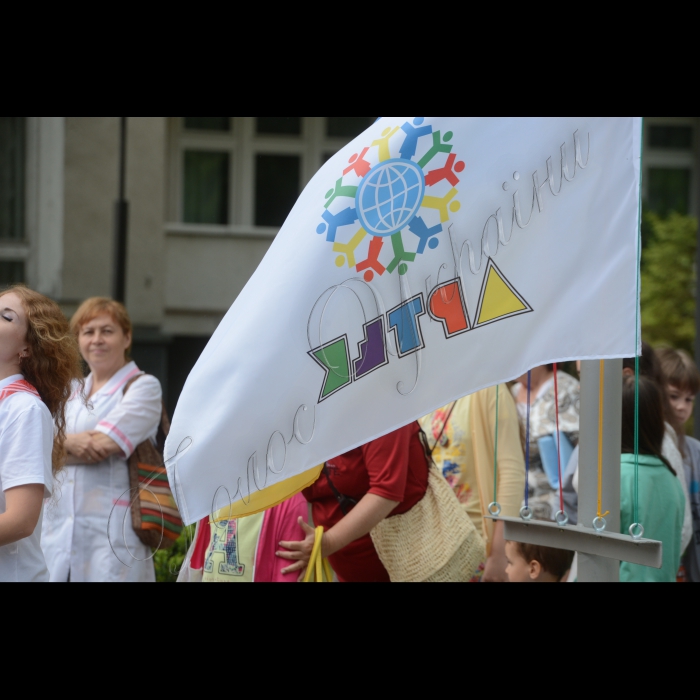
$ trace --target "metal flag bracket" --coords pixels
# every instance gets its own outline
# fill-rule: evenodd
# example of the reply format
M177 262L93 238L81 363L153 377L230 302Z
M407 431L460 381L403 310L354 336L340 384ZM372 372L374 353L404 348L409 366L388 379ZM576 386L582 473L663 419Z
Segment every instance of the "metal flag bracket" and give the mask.
M663 563L663 544L657 541L642 539L632 539L628 536L606 532L596 532L580 526L563 527L556 523L533 521L524 522L521 518L497 517L486 517L492 521L505 523L505 540L581 553L653 568L661 570Z

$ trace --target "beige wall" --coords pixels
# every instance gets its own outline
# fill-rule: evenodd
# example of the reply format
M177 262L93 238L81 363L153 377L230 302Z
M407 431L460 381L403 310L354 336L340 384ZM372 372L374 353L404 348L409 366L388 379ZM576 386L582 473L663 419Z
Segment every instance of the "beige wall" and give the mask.
M240 293L262 260L272 241L254 239L210 237L198 235L177 235L169 234L167 242L166 266L167 272L166 295L167 318L165 331L175 334L211 334Z
M166 277L164 224L166 184L166 131L167 119L163 117L129 117L129 138L127 194L130 206L129 248L127 301L134 323L138 325L161 326L164 318L164 293Z
M65 117L65 195L63 300L69 305L77 303L90 295L110 295L112 255L113 204L117 197L118 177L118 117Z
M65 251L63 290L64 307L70 312L81 301L90 296L111 294L112 284L113 232L113 214L118 192L118 165L119 117L67 117L65 131L65 222L64 229ZM129 122L129 145L127 157L127 197L130 203L130 222L127 303L135 325L161 326L163 319L165 272L164 255L165 249L164 226L166 168L166 117L130 117Z

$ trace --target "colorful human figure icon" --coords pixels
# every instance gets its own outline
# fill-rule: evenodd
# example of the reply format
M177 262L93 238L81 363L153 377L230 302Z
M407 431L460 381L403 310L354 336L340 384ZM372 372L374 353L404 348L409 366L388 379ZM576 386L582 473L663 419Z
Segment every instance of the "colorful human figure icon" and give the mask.
M371 164L364 159L370 149L366 146L359 155L357 154L353 155L349 161L350 166L344 170L343 174L346 175L353 171L361 178L363 178L368 174L371 169Z
M373 281L375 272L381 277L387 269L378 261L382 251L385 239L381 237L374 237L370 243L368 259L358 264L356 269L358 273L365 272L364 279L368 283Z
M445 243L442 236L452 215L462 210L457 191L467 165L455 150L454 133L448 130L438 131L429 117L407 117L405 122L379 126L382 134L367 147L358 145L347 162L339 179L331 178L324 189L334 183L325 196L325 209L316 231L333 244L333 259L337 268L355 270L369 283L388 272L404 276L419 256L438 249ZM392 255L384 251L384 238L392 238ZM366 217L375 212L381 223L379 227Z
M335 243L333 248L334 252L342 254L336 259L336 265L340 268L344 267L346 260L349 268L354 268L356 264L355 252L359 246L368 234L363 227L354 236L349 243L345 244L339 243Z
M410 160L415 156L419 139L423 136L431 134L433 130L431 125L423 126L424 121L424 117L416 117L411 125L408 121L400 128L406 133L406 137L400 151L401 158Z
M427 186L433 186L446 179L454 188L458 185L460 180L455 173L462 173L466 167L464 161L456 162L457 154L451 153L448 158L446 165L442 168L431 171L427 174L425 178Z
M394 254L394 258L386 270L392 275L398 266L399 270L399 274L402 276L406 274L408 270L408 266L404 263L415 261L417 254L415 253L408 253L405 251L401 231L391 237Z
M458 193L458 190L453 188L448 194L441 198L429 196L425 196L423 200L422 206L426 208L434 209L440 212L441 222L445 223L449 221L449 211L455 213L459 211L462 205L457 201L452 201Z
M453 137L453 132L447 132L443 139L441 132L439 131L433 133L433 146L419 162L419 167L424 168L440 153L451 153L453 146L448 143Z
M391 155L389 142L399 130L398 126L393 129L389 128L385 129L382 134L382 138L374 141L372 144L373 148L376 145L379 149L379 157L380 163L391 159Z
M334 189L328 191L326 195L327 202L324 208L328 209L338 197L347 197L353 199L356 197L358 188L355 186L344 186L342 178L337 181Z
M419 238L420 242L418 247L417 254L424 254L426 247L430 242L430 248L434 250L437 246L432 245L433 241L431 239L441 233L443 229L442 225L438 224L431 228L426 225L422 217L418 216L413 220L409 226L409 230ZM440 242L435 239L436 242Z
M335 243L337 231L340 227L353 224L358 221L358 215L355 208L348 207L340 213L335 215L328 211L323 212L322 217L326 223L318 225L317 232L320 235L326 233L328 242Z

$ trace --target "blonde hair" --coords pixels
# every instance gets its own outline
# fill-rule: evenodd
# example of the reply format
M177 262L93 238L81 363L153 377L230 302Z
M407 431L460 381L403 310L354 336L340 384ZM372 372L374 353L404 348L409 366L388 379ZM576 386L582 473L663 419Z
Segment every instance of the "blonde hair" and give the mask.
M131 336L133 341L133 326L129 315L124 305L109 298L95 297L87 300L83 303L74 315L71 321L70 328L77 339L82 328L87 324L102 315L109 315L113 320L122 330L124 334ZM125 352L125 360L130 360L131 343Z
M657 352L663 377L667 385L681 391L686 391L694 395L700 393L700 373L695 363L689 354L685 351L668 348L659 348ZM683 458L687 457L687 444L684 427L675 417L671 423L677 433L679 448ZM663 390L666 394L666 386Z
M662 370L667 384L677 389L694 394L700 393L700 373L695 363L688 353L682 350L677 350L669 348L661 348L657 350L657 355L660 361Z
M57 304L46 297L20 284L0 292L0 297L13 293L19 297L27 315L28 325L26 340L29 348L28 357L22 359L21 371L26 380L37 389L42 400L49 410L54 420L56 429L52 454L52 464L54 475L59 472L65 461L65 440L66 436L65 409L73 391L73 381L83 381L81 356L75 338L71 332L68 322Z

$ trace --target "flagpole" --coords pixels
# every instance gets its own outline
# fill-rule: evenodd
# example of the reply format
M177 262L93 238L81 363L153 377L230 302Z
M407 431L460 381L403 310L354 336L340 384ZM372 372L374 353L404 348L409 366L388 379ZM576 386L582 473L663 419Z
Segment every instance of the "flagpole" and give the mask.
M118 198L115 204L114 230L114 256L113 279L113 299L125 304L126 296L127 252L129 210L129 206L126 195L127 134L127 117L120 117L119 132L119 173Z

